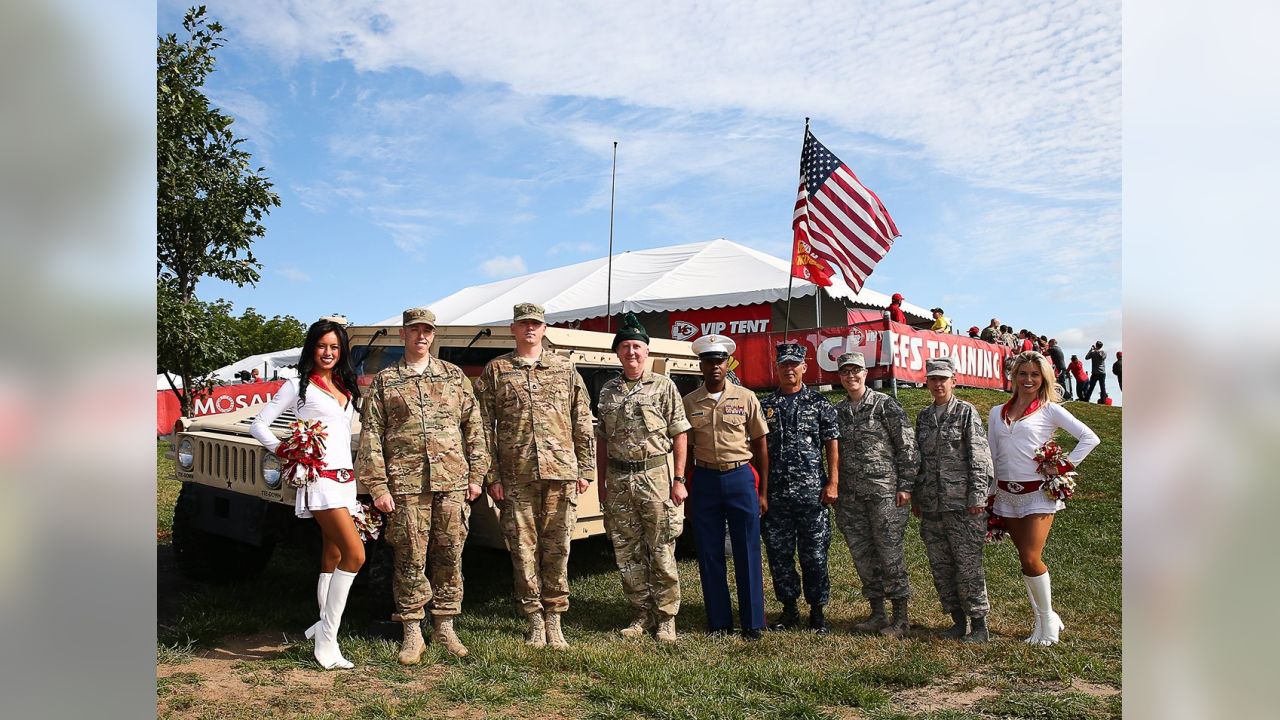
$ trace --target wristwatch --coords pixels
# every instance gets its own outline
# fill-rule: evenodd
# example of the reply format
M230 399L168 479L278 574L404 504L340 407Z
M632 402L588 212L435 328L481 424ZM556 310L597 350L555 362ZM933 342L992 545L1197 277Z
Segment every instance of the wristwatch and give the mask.
M686 482L686 478L682 476L676 476L672 479L676 482L681 484L685 484Z

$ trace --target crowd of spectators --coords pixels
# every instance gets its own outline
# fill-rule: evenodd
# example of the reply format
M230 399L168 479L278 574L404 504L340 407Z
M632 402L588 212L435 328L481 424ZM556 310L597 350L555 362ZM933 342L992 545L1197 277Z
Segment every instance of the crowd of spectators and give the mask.
M980 330L976 325L968 328L967 337L1007 347L1014 352L1036 351L1046 356L1053 366L1057 381L1065 391L1064 400L1074 399L1090 403L1096 388L1099 392L1097 403L1110 405L1105 365L1107 354L1101 341L1096 341L1083 357L1090 365L1088 372L1078 355L1072 355L1069 363L1057 340L1025 328L1015 332L1011 326L1002 324L998 318L992 318L989 324ZM936 332L954 333L953 325L939 306L931 309L934 321L930 329ZM906 322L901 307L903 295L894 293L889 311L895 322ZM1122 384L1122 352L1116 352L1116 359L1111 368L1117 387Z

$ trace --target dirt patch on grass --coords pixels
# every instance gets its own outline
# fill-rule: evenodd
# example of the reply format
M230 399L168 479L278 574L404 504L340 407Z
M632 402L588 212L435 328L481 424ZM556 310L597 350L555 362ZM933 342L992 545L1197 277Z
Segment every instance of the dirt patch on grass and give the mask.
M895 693L892 701L894 709L919 713L953 710L965 710L981 701L999 694L997 690L984 686L968 687L973 683L962 680L958 682L936 684Z
M1078 679L1074 679L1071 685L1071 689L1090 696L1101 698L1109 698L1120 694L1120 690L1109 685L1086 682Z
M162 689L158 696L159 716L173 718L219 717L229 720L235 718L285 717L305 713L348 716L369 703L403 693L421 693L432 689L446 670L438 667L412 668L409 678L393 683L371 676L368 667L345 671L325 671L315 667L300 667L295 655L285 655L289 648L278 632L250 636L228 637L215 648L197 652L185 662L157 664L157 680Z

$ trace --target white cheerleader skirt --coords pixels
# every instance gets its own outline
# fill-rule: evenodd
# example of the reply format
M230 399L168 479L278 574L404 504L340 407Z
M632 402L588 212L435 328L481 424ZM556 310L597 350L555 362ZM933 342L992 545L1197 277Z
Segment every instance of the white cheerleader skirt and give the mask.
M1021 494L1014 494L997 487L993 507L993 513L1001 517L1014 518L1020 518L1034 514L1052 514L1066 508L1065 503L1061 500L1048 498L1042 490Z
M354 515L361 511L356 496L356 483L353 479L343 483L326 477L321 477L304 487L297 489L295 500L295 516L302 518L313 517L313 511L341 508L346 508ZM347 476L351 477L349 469Z

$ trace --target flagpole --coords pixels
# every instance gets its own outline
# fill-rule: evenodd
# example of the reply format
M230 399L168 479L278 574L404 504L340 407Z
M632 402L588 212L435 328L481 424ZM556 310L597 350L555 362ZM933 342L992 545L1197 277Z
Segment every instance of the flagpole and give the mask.
M613 141L613 155L611 177L611 194L609 236L607 282L606 315L606 332L612 332L611 325L612 318L611 299L612 264L614 224L614 207L616 184L616 158L618 141Z
M790 318L790 314L792 294L792 290L794 279L794 271L795 251L794 246L795 240L793 236L793 250L792 261L788 270L789 278L787 296L787 302L784 325L784 342L789 342ZM805 133L804 138L807 139L810 118L806 115L805 120ZM803 140L802 138L802 160L803 158Z

